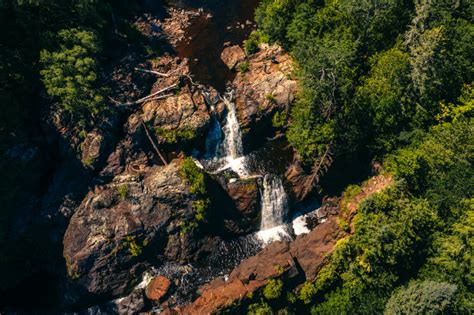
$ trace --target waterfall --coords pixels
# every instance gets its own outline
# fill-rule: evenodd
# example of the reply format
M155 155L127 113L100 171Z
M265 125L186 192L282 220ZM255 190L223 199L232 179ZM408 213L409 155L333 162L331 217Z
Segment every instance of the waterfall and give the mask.
M213 173L219 173L226 169L231 169L241 177L249 176L249 172L246 165L246 158L243 154L243 149L241 132L234 101L234 91L229 89L221 99L227 107L227 114L224 125L221 127L218 120L214 119L210 130L206 140L206 159L211 160L213 163L204 163L208 165L211 164L213 169L218 169ZM224 139L221 138L223 134Z
M222 98L228 110L225 124L223 128L223 131L225 135L224 150L225 156L229 159L234 160L242 156L243 154L242 138L241 133L240 126L238 121L235 107L233 90L230 91Z
M258 234L259 238L266 243L288 237L289 236L285 228L285 220L288 209L288 200L281 180L279 177L268 174L264 176L263 185L263 190L261 200L262 207L261 218L261 226L260 231Z

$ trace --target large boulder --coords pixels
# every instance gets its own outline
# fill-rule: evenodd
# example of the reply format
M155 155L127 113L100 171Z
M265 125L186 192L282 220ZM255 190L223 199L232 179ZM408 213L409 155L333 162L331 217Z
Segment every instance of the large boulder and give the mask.
M226 48L222 51L221 56L222 61L226 64L229 69L234 69L237 64L245 59L245 53L242 48L238 45L234 45Z
M69 276L78 286L95 295L114 295L123 294L139 277L142 262L163 252L168 240L168 234L179 233L177 227L169 229L173 219L192 215L191 201L192 197L186 184L180 177L177 162L164 167L146 167L143 172L136 175L124 174L115 177L111 183L96 188L87 195L71 220L64 237L64 254Z

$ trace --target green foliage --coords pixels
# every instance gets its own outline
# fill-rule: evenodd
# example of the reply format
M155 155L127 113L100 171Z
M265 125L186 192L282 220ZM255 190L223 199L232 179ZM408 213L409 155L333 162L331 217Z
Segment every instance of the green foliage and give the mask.
M129 190L128 184L123 184L119 186L117 186L117 191L121 200L124 201L128 196L128 188Z
M258 52L260 43L267 42L268 40L261 32L257 31L252 31L248 39L244 41L244 49L247 55L250 55L255 53Z
M101 89L97 87L97 64L95 57L99 51L96 35L92 32L83 30L76 28L61 30L58 34L59 49L53 51L43 50L41 52L40 60L44 67L41 71L42 80L49 95L58 97L61 107L73 114L77 114L82 118L89 114L96 115L101 111L104 100Z
M445 314L452 313L455 307L455 297L457 289L456 285L451 284L444 282L426 281L422 282L418 281L413 281L406 287L396 291L391 297L387 303L384 314L388 315L403 314Z
M287 135L289 141L307 163L313 162L330 147L335 156L351 154L356 151L370 149L370 154L380 157L387 152L399 148L402 134L432 125L439 112L438 103L445 98L450 103L459 95L462 85L472 81L473 26L468 17L472 15L471 6L463 2L456 5L443 2L420 1L415 4L402 0L362 1L339 0L321 1L267 0L262 2L256 13L260 33L268 37L269 41L279 43L291 52L298 65L297 73L300 83L300 93L291 111L291 117Z
M184 159L180 172L181 177L189 184L191 193L195 194L197 199L192 202L193 217L181 222L180 227L181 231L181 235L191 232L198 228L206 219L207 213L210 203L210 201L207 195L205 176L201 169L199 169L191 157L188 157Z
M195 130L191 129L185 129L179 130L175 129L169 130L161 128L155 128L155 130L157 137L163 139L166 143L173 144L180 142L186 141L190 141L196 138L196 134Z
M274 314L270 306L266 303L262 301L261 303L256 303L249 305L247 315L272 315Z
M342 218L339 218L337 224L338 222L338 226L343 230L347 232L349 232L350 231L350 227L348 222L346 222L348 221Z
M200 194L202 195L206 193L206 186L204 173L197 166L194 161L190 156L184 159L180 172L180 176L190 185L190 189L191 193L196 194Z
M131 255L137 257L135 256L139 256L142 252L142 246L141 246L137 243L137 239L136 236L133 236L129 235L125 237L123 242L125 247L126 247Z
M282 280L278 279L270 279L265 287L264 286L263 293L264 297L268 300L273 300L278 298L282 295L283 284Z
M410 122L410 117L414 117L411 103L406 97L409 80L409 55L397 46L387 51L378 53L371 57L371 69L368 75L362 79L363 83L358 87L355 97L355 101L358 107L356 110L361 112L356 115L362 118L368 124L367 129L371 131L367 137L374 136L373 143L373 150L377 152L386 152L391 150L396 147L396 142L398 134L406 128Z
M272 126L276 128L280 128L284 127L287 119L287 115L286 112L283 112L277 111L274 115L272 119Z
M249 65L250 65L248 61L244 61L240 63L239 63L238 67L240 72L243 73L244 73L248 72L250 68L249 69Z

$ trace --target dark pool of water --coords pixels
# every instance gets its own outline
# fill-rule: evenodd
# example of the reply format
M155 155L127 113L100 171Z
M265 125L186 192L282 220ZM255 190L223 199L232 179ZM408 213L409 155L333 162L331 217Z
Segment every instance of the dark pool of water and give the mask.
M196 9L203 8L205 13L188 29L188 35L191 39L178 44L176 51L179 56L185 58L189 58L191 71L197 81L203 84L210 85L222 92L225 88L226 83L232 80L235 75L221 60L220 55L226 43L231 45L240 44L245 40L253 29L254 12L259 0L206 0L202 1L192 0L180 0L176 1L169 1L170 4L179 7ZM206 19L207 14L212 15L212 18ZM239 24L245 28L235 27Z

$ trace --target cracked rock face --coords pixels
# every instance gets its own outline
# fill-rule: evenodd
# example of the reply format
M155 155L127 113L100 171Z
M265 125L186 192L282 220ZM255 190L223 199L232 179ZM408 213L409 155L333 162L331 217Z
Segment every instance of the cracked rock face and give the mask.
M173 218L192 211L189 201L191 197L187 186L179 176L179 168L175 162L164 167L148 167L138 175L120 175L115 177L111 183L97 188L89 193L71 219L64 237L64 253L69 275L78 286L93 294L102 295L116 295L125 292L139 277L141 264L146 259L163 253L164 248L167 244L167 234L179 233L175 230L168 230Z
M297 89L297 82L292 79L293 63L290 57L281 47L274 45L261 44L258 52L247 57L248 71L243 72L239 70L232 84L236 87L236 106L241 126L244 133L244 141L249 141L253 139L265 139L265 135L272 129L272 120L273 116L276 112L287 113L289 106L294 100Z

